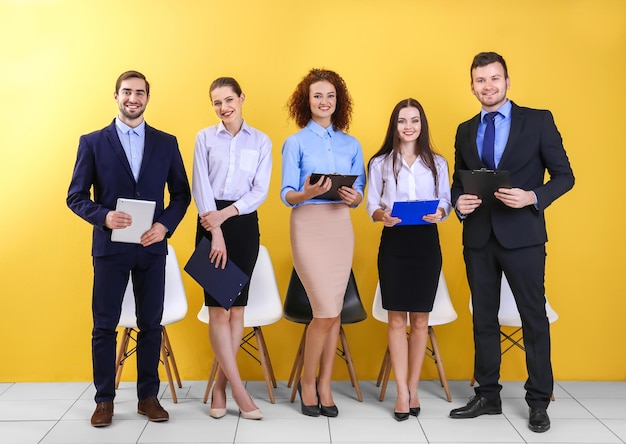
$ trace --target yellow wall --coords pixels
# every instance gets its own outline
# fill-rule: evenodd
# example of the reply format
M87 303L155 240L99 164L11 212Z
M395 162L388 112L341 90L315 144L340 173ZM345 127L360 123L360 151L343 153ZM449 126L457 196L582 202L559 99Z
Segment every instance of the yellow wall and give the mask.
M291 0L171 1L0 0L0 40L2 44L0 78L0 172L0 250L0 336L3 341L0 381L56 381L90 380L91 279L90 226L64 206L79 136L108 124L117 112L112 96L116 77L128 68L143 71L152 83L152 97L145 117L151 125L177 135L186 166L191 172L194 136L200 129L217 122L208 102L208 84L216 77L230 74L239 80L248 96L244 111L247 122L269 134L274 144L274 167L269 199L260 209L262 240L272 256L281 292L286 291L291 265L288 231L289 210L280 202L280 153L283 140L297 129L286 117L285 102L300 78L313 66L337 70L346 79L356 105L351 133L360 140L367 160L380 145L393 104L410 95L420 100L426 109L436 147L453 165L453 144L456 125L478 112L480 106L469 90L469 65L475 52L497 50L508 60L512 84L509 96L519 104L553 110L577 178L576 188L548 209L549 236L546 286L549 299L561 317L553 326L553 364L557 379L625 380L626 357L623 344L626 306L622 282L624 203L615 187L626 163L623 135L626 95L626 2L619 0L530 0L486 4L456 0L441 2L414 0L381 1L359 0L300 2ZM454 323L436 328L447 374L452 380L471 377L473 349L459 223L452 218L440 226L446 278L459 318ZM185 320L168 328L183 379L201 379L207 376L212 356L205 327L195 317L203 298L199 287L185 275L190 310ZM363 207L352 212L357 241L354 269L364 303L369 311L377 278L375 260L381 226L370 222ZM371 319L346 328L360 378L375 379L386 343L386 325ZM264 329L278 379L287 379L302 327L283 320ZM172 240L182 262L192 253L196 211L192 206ZM504 379L525 378L522 353L513 352L503 362ZM260 368L244 355L240 359L244 378L262 379ZM427 361L423 377L436 378L434 366ZM336 378L348 378L344 365L336 365ZM130 365L124 376L134 377Z

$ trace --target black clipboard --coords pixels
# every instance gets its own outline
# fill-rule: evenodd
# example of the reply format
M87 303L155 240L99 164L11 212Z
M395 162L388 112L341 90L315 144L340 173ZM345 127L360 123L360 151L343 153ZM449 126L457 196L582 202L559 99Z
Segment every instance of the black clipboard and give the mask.
M430 224L432 223L422 220L423 216L430 214L434 214L437 210L439 199L435 200L403 201L394 202L393 207L391 212L391 216L400 218L403 221L394 226L409 225L421 225Z
M494 193L500 188L511 188L509 174L509 170L496 170L480 169L478 170L459 170L461 181L465 194L470 194L477 195L483 201L483 205L494 205L502 202L495 198Z
M355 181L358 176L356 175L327 174L318 173L314 173L311 175L310 182L311 184L315 184L319 181L321 177L325 176L331 179L332 183L331 189L327 192L315 197L315 199L342 200L338 193L338 189L343 186L351 188Z
M203 237L185 266L184 270L199 284L224 308L228 310L232 305L243 288L249 280L249 277L235 264L229 259L224 270L220 267L216 268L214 263L211 263L209 256L211 248L211 243L207 238Z

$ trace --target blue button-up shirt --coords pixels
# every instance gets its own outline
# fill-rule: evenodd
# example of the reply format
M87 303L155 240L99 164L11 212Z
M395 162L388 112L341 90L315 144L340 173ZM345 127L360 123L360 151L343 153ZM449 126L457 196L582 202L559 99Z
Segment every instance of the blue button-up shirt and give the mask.
M144 152L145 140L145 120L138 126L133 129L120 120L119 117L116 117L116 127L119 139L129 162L135 181L137 181L141 167Z
M511 113L512 107L511 103L508 99L497 111L498 113L494 118L495 128L494 159L496 167L498 166L509 137L511 122ZM482 158L482 149L486 124L483 117L488 113L483 108L481 111L481 119L478 127L478 131L476 141L480 158Z
M353 186L363 197L366 179L363 156L360 144L354 137L332 127L324 128L312 120L302 130L286 139L282 149L282 175L281 200L288 206L293 206L287 202L286 195L290 190L299 191L303 190L305 181L312 173L354 175L358 176ZM338 203L338 201L322 199L310 199L295 206L309 204Z

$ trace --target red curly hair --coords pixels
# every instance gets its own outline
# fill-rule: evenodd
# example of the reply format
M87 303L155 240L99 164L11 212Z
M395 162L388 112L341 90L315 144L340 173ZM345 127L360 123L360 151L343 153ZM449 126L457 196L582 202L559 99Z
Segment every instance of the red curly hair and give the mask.
M344 80L336 72L322 69L312 69L300 82L287 103L289 116L294 119L295 123L301 128L305 127L311 119L312 115L309 100L310 85L320 81L327 81L335 87L337 100L336 109L331 118L333 127L337 130L347 131L350 125L352 113L352 100Z

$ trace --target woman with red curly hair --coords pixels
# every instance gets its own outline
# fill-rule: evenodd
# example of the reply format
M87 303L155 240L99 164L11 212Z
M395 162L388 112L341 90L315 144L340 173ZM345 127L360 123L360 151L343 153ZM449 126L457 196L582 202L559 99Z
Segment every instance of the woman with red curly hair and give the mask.
M366 176L360 143L353 137L345 133L349 127L352 111L352 102L344 81L336 72L313 68L300 82L288 102L289 115L302 130L285 140L282 152L282 177L281 200L292 209L290 220L290 234L294 266L310 300L313 316L306 333L303 373L299 389L303 415L337 417L338 410L333 400L330 383L340 327L340 315L352 265L354 246L354 236L349 209L358 206L363 199ZM332 180L327 175L332 173L357 176L352 187L343 186L338 189L338 199L330 199L322 195L332 189ZM321 178L313 183L310 176L314 173L322 174Z

